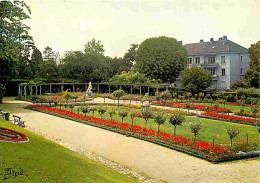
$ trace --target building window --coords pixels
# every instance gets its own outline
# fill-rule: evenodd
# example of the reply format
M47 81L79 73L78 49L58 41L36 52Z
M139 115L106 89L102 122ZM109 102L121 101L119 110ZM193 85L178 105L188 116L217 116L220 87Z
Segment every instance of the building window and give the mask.
M209 57L208 59L208 63L213 64L215 63L215 57Z
M188 64L192 64L192 58L189 58L188 60Z
M195 61L197 65L198 64L200 63L200 57L195 57Z
M209 69L210 76L211 75L213 75L211 76L216 75L216 69Z
M242 67L241 70L241 75L245 74L242 72L244 72Z
M221 62L222 64L225 63L225 56L221 56Z
M222 76L225 76L225 69L222 69Z
M243 59L243 56L240 56L240 60L242 63Z

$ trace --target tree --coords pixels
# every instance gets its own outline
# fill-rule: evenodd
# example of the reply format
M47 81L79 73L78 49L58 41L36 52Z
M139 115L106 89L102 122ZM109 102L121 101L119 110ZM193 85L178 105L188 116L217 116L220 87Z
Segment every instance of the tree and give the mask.
M129 111L120 111L119 109L118 113L120 117L121 115L122 122L123 124L123 120L126 116L127 118L128 112Z
M35 47L33 50L31 58L31 66L33 74L37 77L39 74L40 66L43 62L42 54L41 54L40 50L39 50Z
M187 65L188 58L187 53L185 49L176 39L162 36L160 37L156 37L147 39L140 44L137 51L136 62L136 69L140 72L146 74L147 77L154 79L160 79L164 82L172 82L176 80L176 79L184 69Z
M182 82L183 86L191 92L194 93L198 93L212 85L212 78L210 74L204 69L200 67L192 66L192 67L185 69L185 70L182 75Z
M133 110L131 110L129 114L131 119L132 125L134 124L134 118L136 117L137 113Z
M113 96L117 98L118 100L118 108L119 106L119 101L120 97L121 97L126 94L125 93L123 90L117 90L113 92Z
M0 41L0 83L7 81L18 76L18 72L21 77L24 68L28 67L29 55L30 50L34 47L33 39L28 33L30 28L22 22L30 18L29 14L31 13L29 8L24 1L0 1L0 36L1 34Z
M158 126L158 134L160 131L160 125L164 124L166 120L165 116L164 118L164 113L160 113L154 117L155 124L156 122Z
M130 65L130 69L136 62L136 58L137 54L138 44L131 44L130 50L129 48L128 50L125 54L123 58L124 60L128 65L129 67Z
M174 137L176 134L176 130L177 126L182 124L185 120L185 117L183 113L179 112L175 112L173 113L172 113L171 117L170 115L169 121L174 127Z
M84 113L85 117L87 115L85 114L90 112L90 110L88 106L85 106L81 107L81 111Z
M246 88L248 87L246 83L245 84L242 80L238 80L238 81L233 82L230 87L232 89Z
M0 84L0 104L2 104L2 98L4 94L6 89L4 85Z
M102 108L100 108L99 107L98 112L100 115L101 120L102 119L102 115L106 112L106 109Z
M92 111L92 115L94 118L94 112L98 110L97 109L96 107L92 107L91 106L90 111Z
M195 144L194 149L196 146L196 139L199 134L199 133L202 128L202 123L198 121L199 122L191 123L190 122L189 126L191 130L191 131L194 135L194 140Z
M54 51L53 51L51 47L47 46L47 48L46 46L43 52L43 60L46 61L54 61L55 63L56 59L56 55Z
M251 45L251 47L249 49L250 59L251 61L249 63L250 68L246 71L246 75L245 76L249 86L252 87L259 88L260 86L260 41L259 41L256 43Z
M233 144L232 145L232 140L237 137L238 137L240 132L239 129L232 126L231 127L227 127L227 129L226 127L227 133L229 136L231 144L231 148Z
M92 41L89 41L85 46L84 44L85 48L84 50L85 54L90 55L94 55L98 54L100 55L104 55L104 47L101 43L101 41L96 41L93 37Z
M111 120L112 121L113 114L114 116L115 114L115 109L113 108L109 110L110 121Z
M142 112L142 118L144 118L145 122L145 128L147 128L147 123L150 118L152 118L153 115L150 109L149 108L145 108Z

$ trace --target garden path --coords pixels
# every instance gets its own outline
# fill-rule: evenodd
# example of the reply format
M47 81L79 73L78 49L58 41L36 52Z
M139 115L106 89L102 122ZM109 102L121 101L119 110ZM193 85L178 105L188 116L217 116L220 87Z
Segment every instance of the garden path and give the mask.
M74 122L73 121L61 118L38 112L27 110L23 108L29 103L13 101L9 99L3 103L5 104L0 104L0 108L4 110L20 116L25 120L29 130L35 130L41 133L75 146L90 152L97 154L136 171L162 180L175 183L184 182L245 182L256 183L260 181L260 177L259 173L260 169L260 164L258 158L236 161L218 164L213 164L195 157L144 141L129 137L98 128Z

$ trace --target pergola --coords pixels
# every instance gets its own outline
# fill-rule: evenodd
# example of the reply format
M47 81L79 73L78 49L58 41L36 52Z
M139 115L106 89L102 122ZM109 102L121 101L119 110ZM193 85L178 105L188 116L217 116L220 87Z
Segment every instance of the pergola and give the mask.
M35 84L31 84L27 83L29 84L19 84L18 87L18 96L26 97L30 95L41 95L46 92L42 92L43 88L47 88L49 92L47 93L53 93L54 91L53 87L58 87L60 91L64 91L64 87L68 86L72 87L72 91L75 92L76 90L76 86L81 86L81 88L83 87L85 91L87 90L88 86L89 83L49 83ZM163 88L167 90L169 89L169 85L168 84L148 85L144 85L124 84L119 84L95 83L91 83L94 88L95 86L96 90L94 90L98 93L100 93L101 89L100 91L101 86L106 88L109 94L113 90L110 88L115 87L122 89L122 87L129 87L130 89L130 94L133 94L133 90L137 88L139 89L139 94L142 94L142 89L145 89L146 93L150 93L150 89L153 88L154 90L154 87L158 93L159 88Z

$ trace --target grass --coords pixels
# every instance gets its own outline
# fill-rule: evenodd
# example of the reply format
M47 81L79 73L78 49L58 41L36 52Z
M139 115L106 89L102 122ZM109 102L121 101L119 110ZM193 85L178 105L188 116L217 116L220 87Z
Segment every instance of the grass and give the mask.
M226 121L216 120L201 118L196 119L196 117L192 116L186 116L186 120L182 125L177 127L177 133L178 135L182 135L189 138L193 138L193 135L190 130L189 126L189 122L193 122L197 120L201 121L203 124L203 128L202 132L199 137L199 139L206 141L211 142L214 134L218 136L215 140L215 142L220 143L229 144L230 141L228 136L226 132L226 127L231 126L233 126L239 128L240 132L239 138L234 140L237 140L246 139L246 133L250 134L249 135L249 138L259 138L256 127L250 125L246 125L227 122ZM164 125L161 125L160 130L172 134L174 129L173 126L168 121L170 114L165 112L165 116L167 117L167 119ZM108 111L113 108L116 109L118 108L114 106L107 106L103 105L102 108L106 108L107 112L101 117L104 119L110 119L109 116ZM134 120L134 124L139 125L144 127L145 125L145 119L136 117ZM158 127L156 123L155 123L153 119L149 119L148 123L148 127L157 130ZM120 121L121 121L121 117L117 114L113 116L113 120ZM131 119L128 115L125 119L124 117L124 122L129 123L131 123ZM120 106L120 110L130 110L126 107L124 107ZM93 115L99 118L100 116L97 111ZM141 112L141 110L139 109L131 109L136 111L137 112ZM73 111L76 112L78 107L74 107ZM101 105L95 105L96 108L101 107ZM154 112L152 113L156 114L159 112ZM90 112L89 115L92 115L92 112Z
M219 107L222 107L227 108L232 110L232 112L240 111L241 108L242 110L242 106L238 105L227 104L223 105L225 104L220 104ZM206 105L211 106L211 104L209 103L194 103L197 105ZM246 110L251 110L251 107L247 106L244 106L243 109L245 110L248 109ZM214 103L212 103L212 106L214 106Z
M0 120L0 126L15 130L23 133L29 137L30 141L26 143L13 143L0 141L0 182L17 182L21 183L34 182L82 182L82 183L89 182L137 182L137 180L122 174L112 169L106 167L100 163L96 162L53 142L45 139L38 135L16 126L4 120ZM16 177L11 177L5 181L3 180L6 168L11 168L14 170L22 169L24 174Z

